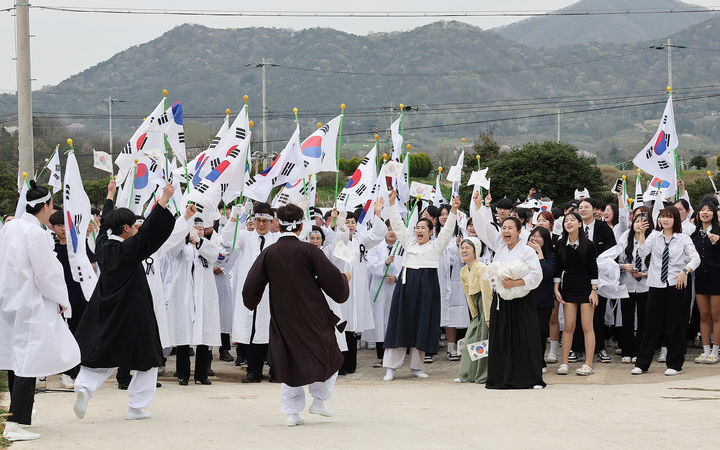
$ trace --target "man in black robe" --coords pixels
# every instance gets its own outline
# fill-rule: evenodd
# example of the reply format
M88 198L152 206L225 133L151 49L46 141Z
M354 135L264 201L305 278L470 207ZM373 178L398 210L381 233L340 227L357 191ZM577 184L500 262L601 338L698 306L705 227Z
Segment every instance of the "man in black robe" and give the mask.
M344 361L335 338L335 327L339 320L330 309L322 291L338 303L345 302L349 295L349 274L340 272L317 246L298 240L302 228L303 212L298 206L291 204L276 210L282 234L276 243L262 251L251 267L242 290L244 305L252 311L257 307L268 282L271 315L268 359L278 380L282 382L281 392L282 412L288 414L287 425L293 426L305 423L299 416L305 405L305 395L303 386L308 385L310 394L314 400L308 412L332 417L333 412L327 409L324 403L331 396L339 369Z
M137 227L135 214L127 208L114 209L113 200L116 188L115 182L111 181L108 187L108 195L103 211L102 221L96 244L96 254L101 273L94 292L87 306L75 335L81 350L81 368L75 383L76 399L74 411L78 418L84 417L89 399L118 366L137 371L128 388L129 409L126 415L128 420L149 418L151 414L141 411L151 404L156 389L157 367L162 365L163 357L151 293L143 267L142 262L156 252L171 234L176 220L166 206L174 191L171 184L166 185L159 200L143 224Z

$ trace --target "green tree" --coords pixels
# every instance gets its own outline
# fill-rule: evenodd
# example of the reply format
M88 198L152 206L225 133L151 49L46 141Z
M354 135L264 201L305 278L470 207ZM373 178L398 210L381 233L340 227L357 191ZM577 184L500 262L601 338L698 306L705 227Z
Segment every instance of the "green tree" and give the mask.
M568 144L547 141L540 143L528 143L512 151L498 154L496 158L487 162L488 171L487 175L491 180L491 192L494 200L507 196L523 198L531 188L535 188L559 204L567 201L573 198L574 190L586 187L592 195L601 196L605 188L600 170L587 158L579 156L577 148ZM477 170L477 162L472 158L466 158L463 179L468 179L471 171ZM468 205L472 192L472 186L461 186L461 198L464 205Z
M473 149L476 155L480 156L481 164L486 165L489 161L494 159L500 155L500 145L494 137L493 132L482 132L478 142L473 145ZM476 158L473 156L474 162ZM466 154L466 161L467 159L467 152Z
M419 153L415 154L411 154L409 164L409 177L426 177L433 169L432 160L427 154L423 153Z
M702 169L706 167L707 167L707 161L705 157L701 155L696 155L690 160L689 164L691 167L695 167L697 169Z

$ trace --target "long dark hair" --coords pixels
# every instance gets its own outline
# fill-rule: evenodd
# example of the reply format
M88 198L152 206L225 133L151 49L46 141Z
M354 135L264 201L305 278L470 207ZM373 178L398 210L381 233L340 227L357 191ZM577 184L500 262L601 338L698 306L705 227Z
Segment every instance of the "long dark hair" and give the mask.
M577 212L570 212L564 217L572 216L579 222L578 235L578 241L579 245L577 251L583 258L589 245L593 245L582 230L582 219ZM565 258L567 251L568 241L569 235L566 229L565 220L563 220L563 231L557 249L558 256Z
M542 249L543 255L549 255L553 248L552 244L552 240L550 232L545 228L541 226L537 226L529 233L531 238L533 234L538 233L543 240L543 245Z
M720 223L718 220L717 213L718 209L715 204L709 201L703 201L696 209L694 213L696 228L690 237L695 238L699 234L702 229L702 222L699 217L699 214L702 209L707 206L712 212L712 216L710 230L713 234L717 234L720 227Z
M423 213L427 212L429 217L431 217L437 221L438 221L438 226L434 227L435 235L439 234L440 228L441 228L438 220L440 215L440 211L437 207L433 205L429 205L427 208L420 213L420 217L421 217Z
M607 224L611 226L612 227L618 224L619 220L619 210L618 205L614 203L609 203L611 204L606 205L606 207L609 206L613 212L613 216L612 221Z
M626 261L633 263L634 259L634 238L635 234L634 227L635 222L639 221L642 216L638 212L634 217L632 222L629 227L628 234L627 243L625 251ZM651 229L649 226L644 233L646 238L651 234ZM646 267L649 267L650 255L646 255L645 262Z
M439 220L439 216L442 215L442 210L446 210L448 214L449 215L451 211L451 206L448 204L444 204L439 207L438 223L438 231L440 231L443 227ZM455 228L453 232L453 236L457 236L459 233L459 227L457 222L456 220Z

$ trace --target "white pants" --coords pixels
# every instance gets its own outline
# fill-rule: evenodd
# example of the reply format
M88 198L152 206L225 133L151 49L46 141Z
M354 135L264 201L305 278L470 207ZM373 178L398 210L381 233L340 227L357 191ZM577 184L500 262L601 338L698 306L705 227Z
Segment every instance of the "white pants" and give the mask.
M406 347L401 347L397 348L384 348L383 367L387 368L396 369L400 368L403 364L406 353ZM410 351L410 359L409 366L411 370L422 370L423 368L425 353L411 346Z
M128 396L129 398L128 407L131 408L141 409L149 407L154 397L156 391L157 375L157 369L156 367L146 371L135 371L128 388ZM95 392L114 372L118 368L92 368L81 366L80 371L75 381L75 390L84 389L89 393L89 397L92 398Z
M281 388L281 396L282 412L286 414L297 414L305 408L305 395L304 386L292 387L282 383ZM330 378L322 382L316 382L308 385L309 394L315 399L325 401L331 398L335 385L336 379L339 373L335 372Z

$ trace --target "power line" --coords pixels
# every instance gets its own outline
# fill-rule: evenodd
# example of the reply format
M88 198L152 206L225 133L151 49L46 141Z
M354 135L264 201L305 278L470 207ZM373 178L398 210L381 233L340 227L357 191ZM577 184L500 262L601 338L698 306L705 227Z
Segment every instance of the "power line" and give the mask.
M42 10L71 13L82 13L128 15L181 16L234 17L288 17L311 18L369 18L373 19L392 18L448 18L491 17L535 17L558 16L596 16L619 15L682 14L712 13L720 11L720 7L676 9L660 9L648 8L628 9L584 10L525 10L503 11L494 10L428 11L337 11L265 10L249 11L227 10L160 9L142 8L95 8L76 6L54 6L32 5L31 8ZM1 11L10 11L14 8L7 8Z

